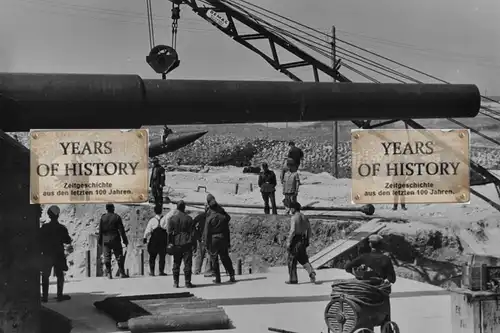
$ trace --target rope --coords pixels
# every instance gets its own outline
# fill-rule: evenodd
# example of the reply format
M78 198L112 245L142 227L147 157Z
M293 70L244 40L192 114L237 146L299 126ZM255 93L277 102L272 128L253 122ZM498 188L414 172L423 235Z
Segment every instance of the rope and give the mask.
M391 284L385 282L379 285L371 285L368 281L356 280L352 280L348 281L343 281L332 284L332 292L331 296L342 296L346 299L356 303L360 305L373 307L382 306L389 296Z

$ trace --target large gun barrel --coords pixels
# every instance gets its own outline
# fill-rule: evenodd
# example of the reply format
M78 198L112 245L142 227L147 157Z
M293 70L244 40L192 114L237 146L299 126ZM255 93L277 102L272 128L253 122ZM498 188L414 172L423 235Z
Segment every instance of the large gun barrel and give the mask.
M208 131L197 131L195 132L182 132L169 134L164 143L161 139L153 140L150 142L149 151L149 157L154 157L163 154L175 151L190 144L205 135Z
M337 207L333 206L329 207L311 206L303 206L300 210L309 211L336 211L361 212L369 216L373 215L375 211L375 207L370 204L366 204L368 205L349 207ZM259 205L241 204L231 204L221 203L222 207L233 208L256 209L262 209L263 211L264 207ZM204 206L206 202L198 202L184 201L187 206ZM170 203L177 204L178 202L167 197L165 200L166 203ZM285 206L278 206L277 209L285 209Z
M47 74L26 74L0 73L0 108L3 119L0 123L2 131L25 131L38 128L60 129L137 128L145 125L184 124L248 123L353 120L447 118L476 117L480 108L480 90L474 85L340 83L245 81L161 80L147 80L135 75Z

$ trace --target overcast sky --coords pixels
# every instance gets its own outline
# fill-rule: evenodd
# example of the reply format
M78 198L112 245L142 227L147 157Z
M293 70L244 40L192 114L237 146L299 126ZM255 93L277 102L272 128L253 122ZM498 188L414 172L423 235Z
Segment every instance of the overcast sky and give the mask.
M287 17L325 31L335 24L338 37L455 83L476 83L483 93L487 90L488 95L500 95L500 0L252 0L252 2ZM145 62L149 47L144 0L1 0L0 19L0 71L21 72L124 73L134 73L146 78L158 78ZM177 49L181 60L181 66L168 76L172 78L251 80L288 80L256 55L232 40L192 13L187 6L182 7ZM157 43L170 44L170 4L165 0L152 0L154 13L158 18L155 28Z

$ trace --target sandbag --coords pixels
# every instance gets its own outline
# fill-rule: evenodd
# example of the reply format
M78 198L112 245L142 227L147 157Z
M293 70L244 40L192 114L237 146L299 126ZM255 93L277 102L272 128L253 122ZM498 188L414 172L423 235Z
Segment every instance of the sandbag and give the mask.
M176 313L157 315L152 315L135 318L129 320L125 323L119 323L118 327L121 329L127 329L133 333L160 332L192 331L209 330L230 329L230 320L222 308L212 308L205 311L200 311L181 313Z

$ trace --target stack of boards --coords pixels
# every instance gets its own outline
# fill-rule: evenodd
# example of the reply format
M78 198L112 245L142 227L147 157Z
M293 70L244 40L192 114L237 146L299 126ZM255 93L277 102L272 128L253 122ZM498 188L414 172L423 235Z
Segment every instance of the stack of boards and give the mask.
M104 312L115 320L119 329L131 331L132 333L155 332L192 331L230 329L231 325L230 320L224 310L210 301L199 298L188 292L179 293L114 297L107 298L102 301L95 302L94 305L97 309Z

